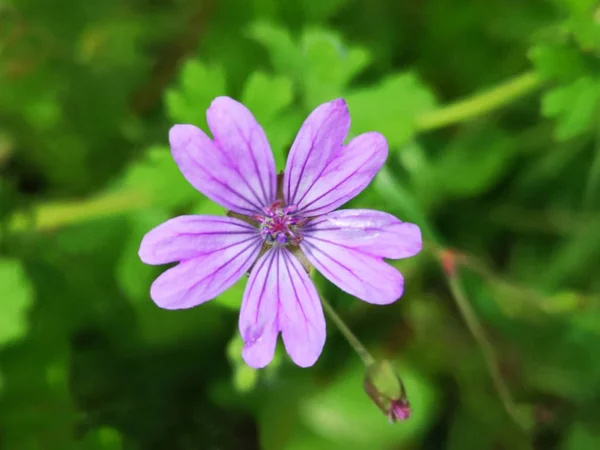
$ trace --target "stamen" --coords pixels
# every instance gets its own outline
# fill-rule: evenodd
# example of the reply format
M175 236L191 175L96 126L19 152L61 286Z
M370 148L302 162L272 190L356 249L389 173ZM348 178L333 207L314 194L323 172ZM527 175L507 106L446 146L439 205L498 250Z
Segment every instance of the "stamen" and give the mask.
M308 219L294 215L298 209L296 205L292 205L284 206L283 200L277 200L271 205L263 209L265 216L257 216L256 220L260 223L260 231L261 235L267 244L274 245L285 246L290 245L297 246L303 237L296 231L300 226L306 223Z

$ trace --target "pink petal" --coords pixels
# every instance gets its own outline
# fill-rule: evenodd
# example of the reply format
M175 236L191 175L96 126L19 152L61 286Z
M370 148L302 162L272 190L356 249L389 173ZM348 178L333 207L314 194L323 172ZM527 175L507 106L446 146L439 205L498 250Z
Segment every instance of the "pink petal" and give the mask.
M272 204L275 199L276 179L274 158L264 132L252 115L243 105L227 97L219 97L213 101L207 112L208 122L216 141L211 140L203 131L192 125L176 125L170 129L169 138L173 157L184 176L197 190L227 209L246 215L258 214L263 207Z
M279 309L277 268L278 254L273 248L264 254L256 263L252 270L244 294L239 319L239 329L245 344L241 354L248 365L254 368L262 368L269 364L273 358L279 331L277 318Z
M303 368L313 365L320 355L326 338L325 321L317 292L312 282L297 259L287 249L274 247L270 250L258 261L251 274L246 290L240 314L240 332L245 343L243 356L248 365L255 368L264 367L272 360L275 348L277 333L281 331L286 349L295 363Z
M402 296L404 285L404 280L401 273L378 257L359 249L344 244L314 239L310 236L305 236L300 246L305 255L312 265L328 279L344 291L362 300L375 304L390 304Z
M239 172L241 180L261 203L266 206L272 204L276 197L276 174L274 157L264 131L252 114L244 105L228 97L218 97L211 104L207 112L207 120L216 145L221 151L231 167L236 167Z
M288 205L296 205L298 200L302 198L310 188L321 175L326 165L341 147L350 127L350 118L347 106L343 99L339 99L320 105L310 114L303 124L293 144L288 157L284 174L283 190L284 198Z
M215 216L188 215L190 216L180 216L169 220L149 231L142 240L139 251L140 258L145 264L157 265L186 260L217 252L233 246L254 240L258 237L258 230L247 223L235 218Z
M420 252L422 248L422 241L420 229L417 225L403 222L388 213L373 210L357 209L335 211L317 218L308 224L303 231L303 235L308 238L317 246L318 242L333 243L352 249L356 249L374 256L395 259L410 257Z
M380 133L370 132L357 136L346 146L339 149L314 184L303 197L298 199L296 204L304 216L315 216L327 213L334 210L354 197L367 187L384 163L388 154L388 148L386 140Z
M281 305L279 321L282 331L282 336L287 352L295 363L301 367L310 367L316 362L322 351L326 338L326 324L320 300L314 284L296 257L287 251L281 251L284 267L281 274L280 282L282 286Z
M219 295L238 281L248 270L256 259L262 246L262 240L258 237L230 245L225 245L221 248L184 261L160 275L152 284L150 293L151 297L159 307L167 309L182 309L196 306Z

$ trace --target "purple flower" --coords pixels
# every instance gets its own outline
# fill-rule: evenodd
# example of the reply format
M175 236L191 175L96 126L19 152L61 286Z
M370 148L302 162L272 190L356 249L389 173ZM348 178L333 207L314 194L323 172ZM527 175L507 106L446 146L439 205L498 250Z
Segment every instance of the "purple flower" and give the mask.
M288 354L297 365L307 367L314 364L322 351L326 336L324 315L317 292L301 260L306 260L339 288L365 301L376 304L389 304L403 294L403 276L382 259L415 256L421 249L421 235L417 225L402 222L389 214L371 210L334 210L354 197L368 185L386 160L387 144L383 136L374 132L362 134L344 145L350 125L350 117L345 101L340 99L319 106L305 120L291 148L283 176L277 177L274 159L264 131L247 108L229 97L217 97L206 112L212 139L194 125L174 125L169 136L172 154L183 175L201 193L231 211L227 217L207 216L179 216L164 223L145 234L138 254L144 263L155 265L179 262L154 280L150 294L156 305L166 309L190 308L214 298L236 283L246 272L251 271L240 310L239 327L244 342L243 357L247 364L260 369L272 360L280 331Z

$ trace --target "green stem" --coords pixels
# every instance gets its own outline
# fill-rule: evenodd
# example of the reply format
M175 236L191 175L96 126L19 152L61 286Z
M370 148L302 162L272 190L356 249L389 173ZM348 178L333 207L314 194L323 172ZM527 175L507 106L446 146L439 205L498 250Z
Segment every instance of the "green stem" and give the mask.
M366 348L354 334L323 295L320 295L321 301L326 312L359 356L367 367L375 363L375 360Z
M8 230L15 232L33 230L42 232L59 228L63 226L85 222L97 218L108 217L146 207L151 204L149 196L139 191L128 190L105 194L81 201L59 202L52 202L41 204L31 209L19 212L10 218L8 224Z
M499 368L494 350L487 337L484 330L472 308L464 292L457 273L451 274L447 274L447 280L452 294L459 310L470 332L476 341L480 349L495 388L502 403L506 411L513 421L521 428L525 428L522 419L516 406L513 400L509 389L503 379Z
M527 72L500 85L486 91L450 105L421 115L416 119L416 128L417 132L427 131L443 127L452 124L461 122L495 110L533 91L541 86L541 81L535 72Z

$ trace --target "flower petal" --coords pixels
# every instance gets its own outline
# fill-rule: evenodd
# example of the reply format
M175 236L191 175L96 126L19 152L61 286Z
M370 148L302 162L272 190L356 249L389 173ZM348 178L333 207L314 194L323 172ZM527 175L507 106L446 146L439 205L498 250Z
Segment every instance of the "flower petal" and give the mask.
M358 136L350 141L348 145L339 149L320 176L306 194L295 203L302 214L308 216L315 216L327 213L334 210L354 197L367 187L384 163L388 154L388 147L385 138L380 133L370 132Z
M295 363L301 367L310 367L316 362L320 355L324 346L326 338L326 323L319 297L314 284L296 257L286 250L281 252L284 266L281 275L280 283L283 285L279 321L282 332L282 336L287 352Z
M238 242L184 261L160 275L152 284L150 293L151 297L159 307L167 309L183 309L192 307L214 298L236 283L248 270L256 259L262 246L262 241L258 236L248 240Z
M138 252L141 260L146 264L157 265L182 261L221 251L230 247L258 238L258 230L247 223L235 218L215 216L188 215L176 217L165 222L148 232L143 238Z
M247 163L248 159L231 160L202 130L192 125L176 125L171 128L169 135L170 144L173 157L183 175L196 189L209 198L227 209L246 215L252 215L260 212L262 207L266 206L241 175L241 166Z
M296 205L298 200L302 198L314 183L321 175L326 165L343 144L350 126L350 117L346 103L343 99L339 99L320 105L310 114L303 124L292 146L287 160L284 174L283 191L284 198L288 205Z
M277 266L276 262L278 253L272 248L263 255L256 263L252 270L244 294L239 319L239 330L245 345L241 354L248 365L254 368L262 368L270 363L274 355L279 330L277 321L279 305L277 292L279 288Z
M240 175L239 183L244 183L252 192L254 197L258 199L262 205L267 206L273 203L276 197L276 173L274 157L264 131L252 114L244 105L228 97L218 97L211 104L207 112L207 121L214 138L214 142L232 167L236 167Z
M328 279L344 291L362 300L375 304L390 304L402 296L404 285L404 280L401 273L378 257L372 255L361 250L344 244L314 239L310 236L305 236L300 246L305 255L312 265Z
M333 243L380 257L398 259L413 256L420 252L422 248L422 241L420 229L416 224L403 222L388 213L373 210L359 209L350 209L335 211L317 218L307 224L303 231L303 235L309 237L313 243L322 242Z
M243 357L247 364L255 368L262 368L272 360L275 349L277 334L281 330L286 348L292 359L298 366L305 367L313 365L321 353L326 337L324 316L315 287L297 259L286 248L274 247L263 255L252 270L245 293L240 314L239 328L244 342Z

